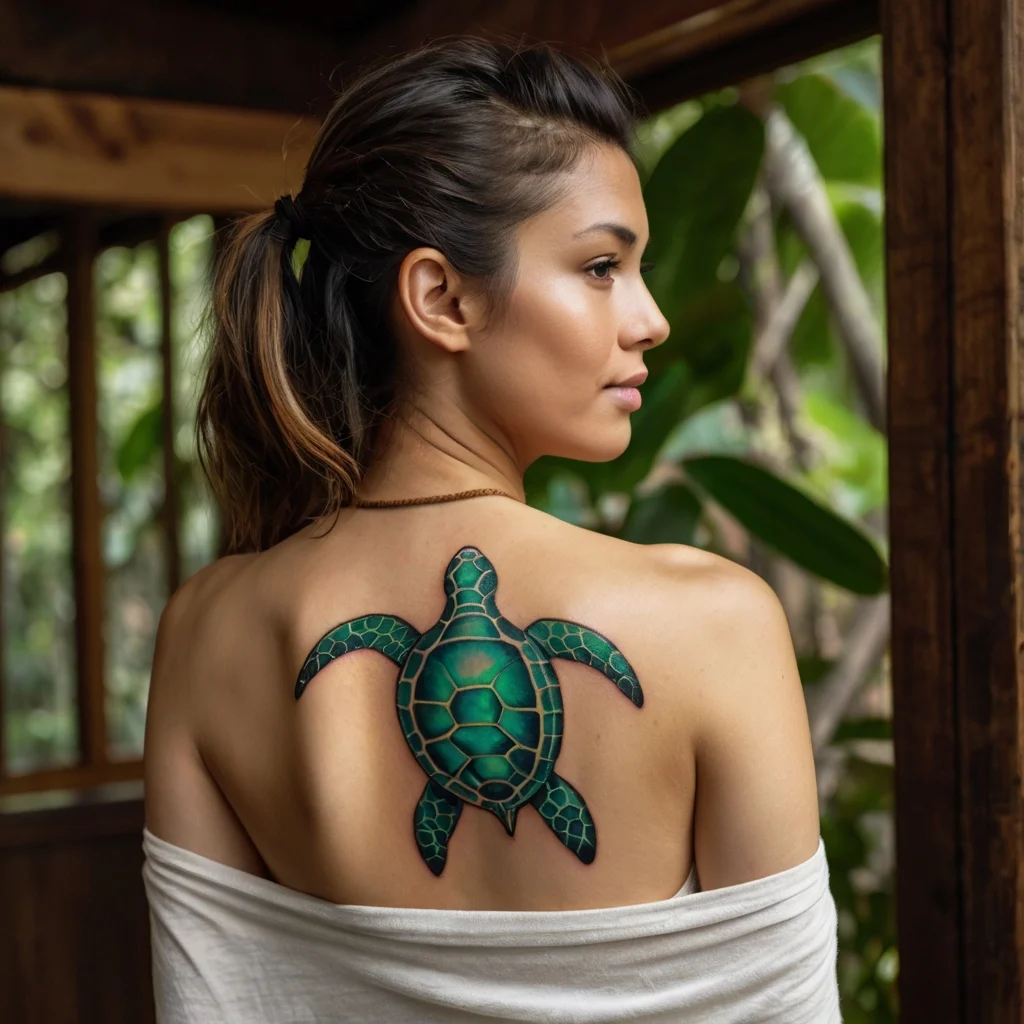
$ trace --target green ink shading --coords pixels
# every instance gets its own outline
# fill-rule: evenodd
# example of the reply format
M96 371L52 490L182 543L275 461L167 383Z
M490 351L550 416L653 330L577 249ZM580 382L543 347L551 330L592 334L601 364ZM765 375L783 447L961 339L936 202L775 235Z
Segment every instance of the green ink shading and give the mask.
M581 794L553 771L563 736L563 711L559 684L549 659L566 658L591 666L605 675L637 708L643 705L643 691L627 659L607 637L580 624L558 619L539 619L523 630L502 616L495 601L498 574L480 549L466 545L453 556L445 572L444 587L447 600L439 621L422 634L396 615L371 614L344 622L325 634L306 657L294 689L298 700L313 677L331 661L352 651L373 648L399 665L396 699L398 718L409 747L429 779L412 817L417 848L432 873L440 875L446 863L448 844L465 802L494 813L512 837L519 808L528 803L534 807L563 844L584 863L592 863L596 853L596 826Z

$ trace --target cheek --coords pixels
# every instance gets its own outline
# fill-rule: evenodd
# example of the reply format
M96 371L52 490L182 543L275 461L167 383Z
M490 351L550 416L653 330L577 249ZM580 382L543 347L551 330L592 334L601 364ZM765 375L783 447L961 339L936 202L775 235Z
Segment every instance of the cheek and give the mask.
M615 343L614 325L606 302L582 281L560 277L527 295L518 296L511 309L507 330L502 336L500 358L508 373L507 384L521 397L524 390L557 398L563 403L583 409L593 401L596 391L607 375Z
M504 324L484 341L466 366L468 393L484 414L524 452L601 460L619 455L629 438L629 422L600 389L615 370L616 322L609 300L584 282L561 279L531 293L515 295Z

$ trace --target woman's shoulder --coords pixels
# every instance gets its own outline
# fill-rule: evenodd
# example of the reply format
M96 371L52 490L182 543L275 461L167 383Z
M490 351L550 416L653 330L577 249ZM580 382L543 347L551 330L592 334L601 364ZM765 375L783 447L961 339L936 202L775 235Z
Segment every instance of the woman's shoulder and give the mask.
M819 831L814 759L802 686L786 613L773 588L756 573L719 555L683 545L631 546L609 537L582 542L584 551L603 553L609 565L617 559L644 571L618 572L619 588L606 591L620 615L619 622L646 679L656 686L668 730L685 758L692 757L697 779L695 852L702 888L711 889L757 878L801 864L816 851Z
M754 572L728 558L708 550L680 543L640 544L557 520L541 543L534 540L537 559L559 567L579 585L590 585L600 592L602 583L607 596L620 605L629 595L651 618L670 621L677 629L688 624L702 631L712 626L717 631L728 630L730 624L749 622L752 614L777 618L782 608L772 588Z
M194 731L196 712L224 687L235 692L238 667L269 657L273 644L271 630L274 602L269 600L259 579L259 553L225 555L205 565L185 580L165 604L158 622L151 676L147 728L160 728L167 722L176 722Z

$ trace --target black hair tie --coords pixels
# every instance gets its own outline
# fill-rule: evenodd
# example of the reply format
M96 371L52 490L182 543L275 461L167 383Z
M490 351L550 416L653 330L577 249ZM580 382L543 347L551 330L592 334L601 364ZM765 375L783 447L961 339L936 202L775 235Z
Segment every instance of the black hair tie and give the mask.
M288 245L300 238L312 239L312 222L306 214L298 200L287 194L277 199L274 205L274 212L278 222L284 232L277 236Z

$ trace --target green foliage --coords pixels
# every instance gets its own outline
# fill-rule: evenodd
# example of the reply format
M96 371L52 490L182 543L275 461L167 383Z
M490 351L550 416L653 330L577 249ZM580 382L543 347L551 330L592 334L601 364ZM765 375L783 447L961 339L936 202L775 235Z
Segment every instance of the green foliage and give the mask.
M693 544L699 522L702 508L701 500L693 490L683 484L673 484L661 488L652 494L633 501L622 529L623 539L639 543L672 543Z
M821 832L828 851L831 889L837 905L839 917L839 973L844 1024L890 1024L898 1020L898 1001L894 983L898 969L894 907L891 874L884 870L884 859L878 856L885 845L891 845L892 799L892 767L855 758L850 759L838 790L821 816Z
M643 191L652 231L646 257L656 264L650 275L650 290L672 327L691 301L716 281L720 262L730 253L760 165L764 142L763 124L741 107L719 107L709 112L683 133L660 159ZM680 345L679 334L664 347Z
M726 509L755 536L802 567L855 593L873 595L883 591L887 585L887 570L881 555L868 535L784 480L758 465L728 456L708 456L683 460L682 465L688 477Z
M117 468L123 480L127 483L143 468L152 464L162 447L163 401L156 401L141 412L128 430L117 450L116 459Z
M65 315L66 283L62 274L49 274L0 297L0 408L3 412L0 471L4 532L3 614L5 757L9 771L24 771L45 763L69 763L77 755L73 584L71 562L70 450L67 440L69 417Z
M880 185L882 172L880 124L876 115L842 89L836 82L825 75L810 73L776 87L776 97L799 132L804 137L822 175L827 181L846 182L876 187Z
M819 493L828 494L833 507L846 517L862 517L886 504L888 485L888 452L886 438L865 420L846 406L817 391L807 390L804 396L804 412L808 426L813 430L816 443L826 456L822 462L807 473L808 482Z

